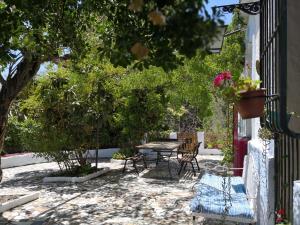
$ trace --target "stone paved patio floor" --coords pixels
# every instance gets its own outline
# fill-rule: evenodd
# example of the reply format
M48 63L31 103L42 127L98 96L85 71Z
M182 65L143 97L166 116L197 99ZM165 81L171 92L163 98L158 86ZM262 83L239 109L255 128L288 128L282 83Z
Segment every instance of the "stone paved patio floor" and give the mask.
M107 174L86 182L78 184L62 183L42 184L42 178L54 171L58 170L58 166L54 163L47 163L4 169L4 177L3 181L0 185L1 189L1 193L8 193L8 194L39 191L41 195L39 199L0 214L0 225L5 224L10 225L14 224L25 225L51 225L108 224L136 225L155 224L180 224L185 225L192 224L192 217L189 210L189 203L193 195L192 189L197 179L201 174L197 172L197 177L193 177L191 172L188 170L180 177L176 177L172 180L168 179L167 169L161 167L153 168L143 171L138 177L130 168L126 173L122 174L122 166L114 163L104 162L98 164L102 167L108 166L112 170ZM204 171L207 162L213 162L217 166L221 156L199 156L201 171ZM202 218L198 218L197 224L225 224L222 222L206 221Z

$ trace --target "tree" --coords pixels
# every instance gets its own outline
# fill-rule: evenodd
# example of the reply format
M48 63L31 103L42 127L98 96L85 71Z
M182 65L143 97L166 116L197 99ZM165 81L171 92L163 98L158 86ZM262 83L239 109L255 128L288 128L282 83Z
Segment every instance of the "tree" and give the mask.
M110 124L113 119L116 103L114 92L115 77L114 72L118 72L118 68L111 71L104 68L96 73L94 69L84 74L79 74L68 68L59 68L58 72L53 72L38 79L34 82L31 89L31 94L26 98L20 101L20 109L18 110L26 116L20 121L21 127L20 138L23 146L27 149L36 152L46 158L52 159L58 163L61 169L64 169L69 172L73 172L78 166L83 167L87 165L85 150L90 149L94 149L98 147L98 143L108 143L113 140L108 136L111 127Z
M20 1L14 0L0 0L0 56L1 72L0 81L1 85L0 96L0 148L2 150L8 111L11 103L25 86L37 73L43 62L65 60L70 58L75 60L81 57L90 47L86 37L93 37L94 41L99 43L97 49L101 57L107 57L115 64L126 66L134 62L137 67L147 66L152 64L162 66L167 69L174 68L179 61L178 53L192 57L197 48L205 48L215 33L217 23L216 18L208 15L203 6L205 0L194 1L190 0L168 1L152 0L144 3L143 0L134 0L130 2L126 0L108 1L85 0L81 1L73 0L43 0L39 1L29 0ZM8 72L6 76L3 72L6 68Z
M141 141L144 137L145 133L155 130L164 130L164 125L163 121L166 115L167 107L169 100L167 93L170 86L170 80L168 80L168 74L158 67L151 67L142 71L130 71L128 75L121 80L120 85L121 96L122 101L118 111L120 119L120 123L122 128L122 134L123 144L126 147L133 147Z

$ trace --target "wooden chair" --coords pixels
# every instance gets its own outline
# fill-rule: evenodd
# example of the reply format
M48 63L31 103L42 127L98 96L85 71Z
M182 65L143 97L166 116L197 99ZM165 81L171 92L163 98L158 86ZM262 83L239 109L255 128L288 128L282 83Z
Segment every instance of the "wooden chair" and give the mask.
M126 169L126 166L128 161L132 161L133 166L137 174L139 175L139 172L137 166L136 167L137 162L142 161L143 161L144 167L145 168L147 168L146 159L145 160L145 155L141 153L140 154L136 148L135 151L134 149L135 153L133 156L125 158L125 162L124 165L123 170L122 172L124 173Z
M198 142L197 137L197 133L193 132L178 132L177 135L178 141L182 141L183 143L183 144L179 150L178 148L178 153L183 154L186 152L187 153L188 153L192 152L194 147Z
M180 168L178 174L179 176L183 167L185 170L185 166L186 167L188 163L191 164L194 175L195 177L196 175L196 173L194 168L193 161L195 161L198 169L200 172L200 168L196 156L197 158L198 153L198 149L200 145L202 142L197 143L199 144L194 145L194 146L191 151L187 152L187 151L182 152L182 157L180 158L178 158L180 164Z

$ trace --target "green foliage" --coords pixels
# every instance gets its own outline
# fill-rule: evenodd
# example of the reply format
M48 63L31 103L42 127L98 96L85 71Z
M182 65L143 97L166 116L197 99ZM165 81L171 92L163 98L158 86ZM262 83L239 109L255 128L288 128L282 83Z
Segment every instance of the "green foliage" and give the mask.
M133 89L129 92L125 93L126 98L124 100L123 106L120 112L122 116L121 123L123 128L122 131L122 135L123 141L126 145L133 146L140 142L143 138L145 133L152 130L156 130L161 128L161 122L163 119L166 108L166 103L165 98L164 89L156 88L154 89L145 88L141 89Z
M170 90L170 96L171 108L175 117L177 113L178 119L179 117L182 123L187 117L192 116L192 119L187 119L186 123L192 127L193 120L197 121L194 127L195 130L198 126L202 127L203 119L212 115L212 110L211 112L212 93L211 76L212 72L209 65L205 63L205 58L204 54L199 53L198 55L190 60L186 60L184 66L180 67L172 73L172 81L173 89ZM180 124L181 128L185 126L185 124Z
M224 100L222 94L214 88L213 92L214 98L211 104L212 116L205 119L204 127L206 133L214 133L218 138L217 143L221 143L221 149L224 154L224 158L223 162L227 164L231 163L233 159L232 132L232 118L233 114L232 110ZM244 53L245 49L244 42L245 32L241 31L233 34L225 38L222 50L220 54L216 54L205 57L204 63L207 64L210 69L211 73L211 84L216 74L225 71L230 71L232 75L234 81L238 81L243 70L244 64ZM245 25L242 20L236 12L233 17L232 23L228 27L227 32L234 31L238 29L243 29L244 25ZM220 133L224 131L225 135Z
M16 116L10 116L8 120L8 128L6 133L4 149L4 153L17 153L24 152L25 150L23 145L22 144L21 140L22 128L22 124L18 119Z
M18 113L26 115L18 121L22 127L20 139L24 148L34 151L47 158L53 159L70 172L78 165L84 166L86 162L84 150L100 147L109 147L118 145L125 146L132 146L141 141L145 132L152 130L160 129L168 99L165 93L164 81L156 73L157 82L152 82L148 75L154 78L153 71L166 75L161 69L152 68L143 72L133 70L125 77L126 69L113 66L107 62L101 62L93 58L91 53L89 60L85 59L75 65L65 65L59 68L57 72L52 72L38 79L32 84L30 94L20 97ZM72 162L72 158L77 158L77 163Z
M77 165L70 162L71 158L70 155L74 155L80 165L85 165L86 163L84 152L87 149L108 145L112 145L118 141L116 134L120 133L114 127L109 125L115 121L113 113L116 109L117 100L115 98L114 81L117 77L113 74L119 69L105 68L96 74L94 69L84 75L66 68L61 68L56 72L42 77L37 80L33 86L33 93L21 103L21 110L26 113L27 117L23 122L24 126L23 135L23 143L26 148L39 153L47 157L53 158L60 163L62 162L66 168L71 169ZM72 168L68 168L70 163ZM69 156L66 152L70 153Z
M116 65L127 66L137 59L137 66L157 65L168 69L176 67L181 57L177 57L178 53L189 57L193 56L198 48L205 48L215 34L217 24L223 24L216 15L210 16L205 9L203 0L195 2L194 0L164 1L149 0L139 6L137 11L128 0L123 0L112 2L107 0L101 1L88 0L82 1L67 0L62 2L57 0L49 1L35 1L31 0L21 1L14 1L3 0L0 5L0 17L1 21L0 28L1 33L0 38L1 47L0 52L0 62L3 66L19 57L12 51L20 51L23 55L27 54L32 55L40 62L46 61L63 54L64 49L68 49L73 57L77 58L85 55L94 46L101 58L107 57ZM141 59L137 58L130 50L136 43L142 43L148 50L149 54ZM150 14L158 11L165 20L165 24L157 24L150 18ZM97 43L96 47L91 43Z
M250 91L259 89L259 86L261 82L260 80L252 80L250 77L246 76L240 76L238 80L236 82L237 90L238 92L245 91Z
M49 175L55 177L60 176L64 177L65 176L70 177L75 176L79 177L81 176L85 176L89 174L93 173L97 171L97 168L95 167L93 167L89 164L85 164L87 165L77 166L73 166L75 167L71 169L73 170L60 171Z
M112 158L115 159L119 160L123 160L129 157L132 157L134 154L134 150L131 148L123 148L121 149L117 152L113 154Z

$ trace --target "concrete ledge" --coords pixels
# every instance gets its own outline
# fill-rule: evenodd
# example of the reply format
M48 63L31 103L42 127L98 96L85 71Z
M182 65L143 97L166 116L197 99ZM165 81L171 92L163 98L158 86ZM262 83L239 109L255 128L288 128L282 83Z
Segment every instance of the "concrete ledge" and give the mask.
M43 180L44 183L61 182L81 183L99 176L106 173L110 170L108 167L105 167L101 169L101 170L91 174L85 176L79 177L44 177Z
M121 149L119 148L109 148L105 149L98 149L98 157L101 158L112 158L112 156L114 153L119 151ZM95 158L96 156L96 152L97 150L95 149L93 150L89 150L87 151L88 157Z
M198 155L223 155L222 151L218 149L199 149L198 153L200 154Z
M39 193L37 192L38 193L29 194L25 195L13 200L0 204L0 213L1 213L8 210L13 208L24 204L37 199L39 198Z
M6 168L22 166L26 165L42 163L47 162L49 161L44 158L35 156L34 153L24 153L26 154L14 155L5 157L1 157L1 168Z
M114 159L110 159L111 164L112 163L115 163L119 165L124 165L125 164L125 160ZM128 166L129 165L132 164L131 160L129 161L127 161Z

